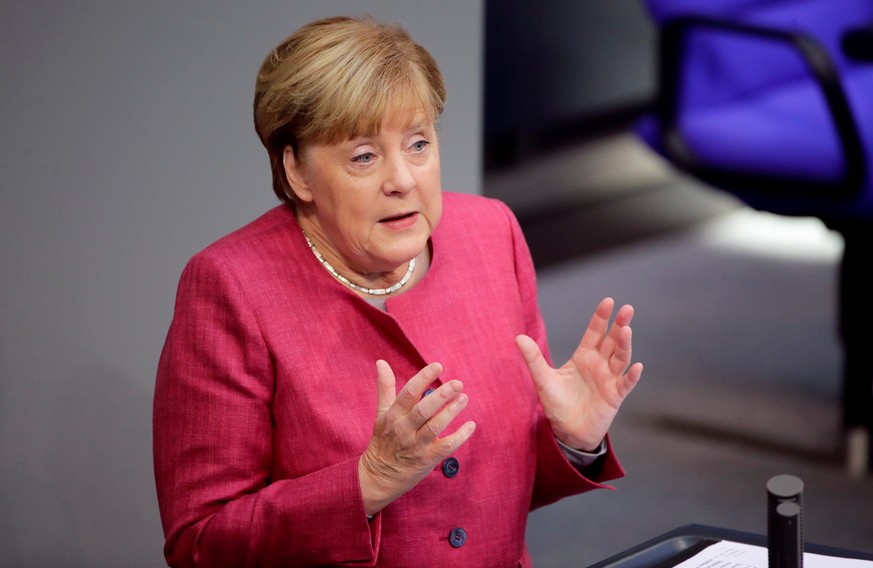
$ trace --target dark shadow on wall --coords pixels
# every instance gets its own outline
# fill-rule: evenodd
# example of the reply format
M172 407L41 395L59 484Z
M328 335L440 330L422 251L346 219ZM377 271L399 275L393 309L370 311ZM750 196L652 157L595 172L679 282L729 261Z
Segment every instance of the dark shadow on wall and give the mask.
M608 130L637 115L652 102L655 91L655 30L640 0L617 0L584 2L561 0L539 3L520 0L486 0L485 28L484 161L486 170L506 166L577 139Z

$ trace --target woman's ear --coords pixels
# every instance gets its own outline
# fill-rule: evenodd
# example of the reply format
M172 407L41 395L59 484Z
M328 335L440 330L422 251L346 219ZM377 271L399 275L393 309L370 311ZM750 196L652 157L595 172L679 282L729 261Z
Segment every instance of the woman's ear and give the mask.
M303 164L296 156L293 148L289 145L284 147L283 156L283 165L287 181L296 198L302 202L307 203L312 202L312 194L307 183L303 170Z

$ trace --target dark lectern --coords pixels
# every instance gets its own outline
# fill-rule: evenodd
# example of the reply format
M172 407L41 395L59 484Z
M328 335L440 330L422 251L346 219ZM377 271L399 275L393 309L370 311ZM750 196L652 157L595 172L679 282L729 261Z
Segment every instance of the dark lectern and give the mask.
M619 554L590 566L587 568L670 568L693 556L705 548L720 541L729 541L767 547L767 535L748 533L704 525L692 524L680 527ZM805 552L837 557L861 559L873 561L873 554L852 551L821 545L804 543Z

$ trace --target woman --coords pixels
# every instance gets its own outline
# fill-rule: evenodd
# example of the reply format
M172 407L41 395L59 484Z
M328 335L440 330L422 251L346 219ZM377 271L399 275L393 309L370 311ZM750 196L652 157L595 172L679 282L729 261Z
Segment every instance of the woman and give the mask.
M441 192L437 125L446 93L436 62L400 28L363 19L335 18L309 23L278 46L265 60L258 75L254 108L255 127L270 156L274 190L283 204L196 254L182 273L174 316L159 365L154 404L155 472L169 565L175 566L299 566L356 564L386 566L530 566L523 535L528 511L623 475L605 435L621 403L639 379L643 366L631 363L631 306L620 308L611 327L612 299L601 301L573 358L558 369L551 368L531 258L518 225L507 206L489 198Z

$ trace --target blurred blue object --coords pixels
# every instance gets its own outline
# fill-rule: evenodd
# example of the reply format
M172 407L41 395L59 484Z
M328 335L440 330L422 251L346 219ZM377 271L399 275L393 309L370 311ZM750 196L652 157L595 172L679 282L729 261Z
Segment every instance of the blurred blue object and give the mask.
M865 361L871 334L867 330L873 319L873 278L867 265L873 230L873 0L643 0L659 32L658 96L654 108L637 123L636 132L650 147L680 169L715 188L727 191L755 209L784 215L817 217L843 236L845 246L840 266L839 330L845 353L843 402L847 465L852 474L863 474L869 469L871 432L873 428L873 367Z

